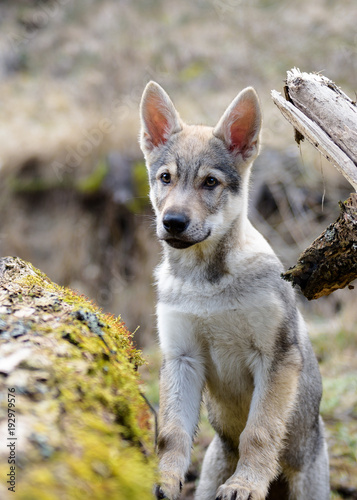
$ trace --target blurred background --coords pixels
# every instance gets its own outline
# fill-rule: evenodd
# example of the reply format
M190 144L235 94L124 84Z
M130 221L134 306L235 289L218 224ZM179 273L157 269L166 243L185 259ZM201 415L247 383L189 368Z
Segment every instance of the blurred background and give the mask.
M0 10L0 256L15 255L31 262L59 284L69 286L93 299L105 310L121 317L131 331L136 331L134 340L147 355L149 363L143 373L149 397L157 405L158 360L154 313L155 295L152 272L160 257L160 248L155 238L152 212L149 204L146 172L138 142L139 123L138 108L142 91L149 80L154 79L167 90L185 122L214 125L230 102L243 87L253 85L260 95L264 117L261 154L255 165L251 189L250 212L252 221L271 243L286 267L293 265L297 257L339 214L338 200L346 200L353 187L308 144L296 145L292 129L271 101L271 89L282 91L287 70L295 66L306 72L322 72L354 100L357 87L357 3L353 0L286 0L199 0L195 2L167 0L1 0ZM324 379L324 399L322 407L329 439L334 498L357 498L357 379L356 290L345 289L311 303L299 296L300 306L309 323L311 335ZM204 420L185 498L189 498L194 486L202 453L211 434Z

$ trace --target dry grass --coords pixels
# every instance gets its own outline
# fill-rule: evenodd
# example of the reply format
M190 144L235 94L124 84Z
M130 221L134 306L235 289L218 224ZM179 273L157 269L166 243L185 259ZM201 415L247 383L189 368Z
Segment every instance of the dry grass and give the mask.
M313 3L305 0L299 2L275 0L214 0L207 2L179 2L158 0L129 2L108 0L79 2L53 0L48 2L3 2L0 8L1 23L0 58L2 110L6 119L1 125L2 157L4 162L19 154L18 141L21 137L21 151L26 154L27 148L45 152L73 142L82 130L106 116L113 120L116 129L107 141L112 145L125 145L121 138L124 133L126 148L136 147L137 107L144 84L151 78L157 79L176 97L176 101L187 120L214 123L230 100L245 85L254 85L260 93L265 113L265 140L267 144L285 146L290 132L270 100L270 89L281 89L286 70L295 65L306 71L322 71L353 95L356 78L356 55L355 22L357 7L353 1L319 0Z

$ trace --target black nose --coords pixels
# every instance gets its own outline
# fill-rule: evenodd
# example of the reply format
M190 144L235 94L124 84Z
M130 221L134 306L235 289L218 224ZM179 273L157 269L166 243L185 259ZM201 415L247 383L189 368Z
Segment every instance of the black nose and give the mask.
M168 211L164 216L163 221L163 225L166 230L171 234L179 234L185 231L188 226L190 221L186 214L182 213L172 212Z

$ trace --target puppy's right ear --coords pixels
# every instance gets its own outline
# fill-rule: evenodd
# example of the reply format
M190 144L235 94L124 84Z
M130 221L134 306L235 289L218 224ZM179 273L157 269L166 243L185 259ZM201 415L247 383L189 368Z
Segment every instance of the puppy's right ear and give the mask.
M147 85L143 93L140 106L141 127L140 140L140 145L144 154L148 153L158 146L164 144L172 134L182 130L182 123L178 113L169 97L162 87L151 80Z

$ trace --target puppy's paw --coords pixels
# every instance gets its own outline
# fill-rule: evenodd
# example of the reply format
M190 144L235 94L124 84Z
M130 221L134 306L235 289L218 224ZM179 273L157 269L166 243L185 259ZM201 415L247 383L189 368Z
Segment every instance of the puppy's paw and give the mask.
M167 498L164 493L160 486L158 485L156 485L154 489L154 494L156 499L163 499Z
M237 478L229 480L218 489L216 496L216 500L265 500L265 494L260 490L250 485L245 481Z
M182 489L182 482L174 476L166 477L165 480L162 480L160 485L155 486L155 496L157 499L161 499L178 500Z

